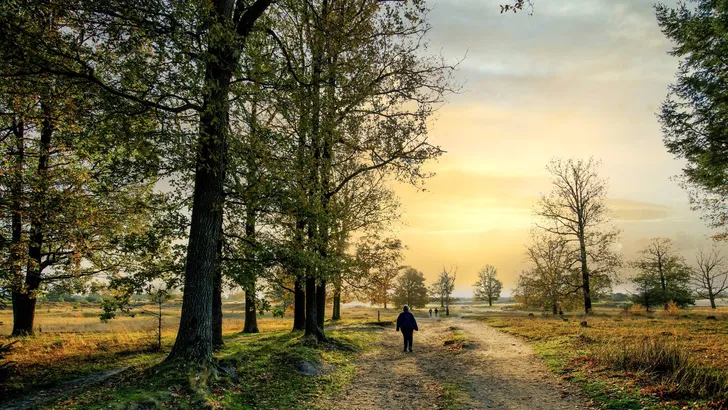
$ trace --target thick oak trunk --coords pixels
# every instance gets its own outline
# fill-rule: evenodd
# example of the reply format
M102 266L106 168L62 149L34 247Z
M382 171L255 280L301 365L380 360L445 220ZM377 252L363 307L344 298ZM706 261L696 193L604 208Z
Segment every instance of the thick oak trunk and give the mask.
M12 335L28 335L33 334L34 321L36 304L36 294L41 284L43 267L42 262L42 248L44 240L45 202L48 188L47 184L50 152L49 152L53 128L50 109L46 104L40 103L44 116L41 126L39 145L37 173L39 185L33 199L32 206L33 210L29 237L27 269L23 292L14 292L13 297L14 322Z
M18 121L14 126L14 133L17 140L17 151L15 155L15 167L11 192L12 207L10 257L11 275L17 283L23 283L22 270L22 263L24 250L22 246L22 230L23 224L22 217L23 213L22 205L23 180L22 175L24 164L24 137L25 125L23 121ZM15 288L12 295L13 315L13 330L12 334L18 336L30 334L33 330L33 317L27 318L28 313L34 314L34 308L27 307L30 300L27 293Z
M294 313L293 330L305 330L306 324L306 310L305 306L306 302L306 297L304 289L305 284L305 280L298 276L294 285Z
M244 324L243 333L259 333L259 330L257 324L256 299L255 290L245 290L245 320Z
M334 290L333 300L332 315L331 320L341 320L341 285L337 284Z
M321 328L323 328L325 323L325 316L326 294L326 280L321 280L317 287L316 293L317 309L317 325Z
M201 126L197 154L191 222L187 254L182 309L178 334L168 360L179 359L189 362L207 363L212 361L213 341L212 311L217 248L222 226L223 190L227 158L227 137L229 102L228 95L232 71L232 52L228 46L212 45L209 49L209 54L217 58L211 58L207 65L205 76L208 93L205 97L200 122Z
M177 359L204 364L212 361L213 340L212 331L212 298L214 286L214 271L216 248L221 232L224 195L223 187L227 162L227 144L229 105L229 89L236 62L235 50L229 38L219 35L211 35L207 50L208 58L205 66L204 83L204 96L200 119L200 131L197 147L194 193L184 281L183 303L178 334L168 360ZM250 33L255 22L271 4L271 0L257 0L244 11L236 23L236 34L243 39ZM231 23L236 2L229 0L213 0L213 6L218 28L222 29Z
M322 341L326 339L322 328L318 326L317 316L318 318L317 307L318 304L316 295L317 289L316 278L309 274L306 280L306 323L304 336L314 338L317 340Z

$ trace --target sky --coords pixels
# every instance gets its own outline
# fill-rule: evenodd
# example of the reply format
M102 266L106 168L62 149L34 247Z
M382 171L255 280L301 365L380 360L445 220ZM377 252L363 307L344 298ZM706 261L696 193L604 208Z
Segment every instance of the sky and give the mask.
M437 175L426 182L424 192L402 184L395 188L402 201L402 222L394 232L406 244L405 263L423 271L429 283L445 267L458 266L455 296L469 296L478 271L484 264L494 264L504 285L504 294L510 294L521 270L527 266L523 250L536 219L532 210L540 194L549 191L549 179L545 167L552 158L587 158L591 156L601 160L600 174L609 181L609 204L616 226L623 231L618 245L627 261L654 236L672 238L690 263L697 248L708 245L709 232L698 213L689 210L688 195L674 179L684 165L665 150L655 114L676 72L678 60L666 54L672 46L659 30L650 0L536 0L533 13L500 14L501 0L432 0L430 51L439 52L451 61L465 57L454 78L463 86L463 93L450 96L429 127L430 139L448 152L427 167ZM624 270L615 291L628 290L630 271Z

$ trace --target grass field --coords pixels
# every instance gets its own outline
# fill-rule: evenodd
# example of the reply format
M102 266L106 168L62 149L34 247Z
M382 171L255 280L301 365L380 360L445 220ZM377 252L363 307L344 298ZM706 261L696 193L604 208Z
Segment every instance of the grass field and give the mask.
M179 319L180 304L169 303L163 309L162 352L155 351L157 323L155 317L139 313L144 309L153 310L153 306L136 306L131 312L138 312L133 316L120 316L105 323L99 320L100 307L91 303L48 302L39 304L36 319L36 336L13 339L7 337L11 330L12 311L0 311L1 333L0 339L17 340L8 358L14 364L11 372L0 384L0 397L8 399L24 396L38 389L47 388L64 382L111 369L132 368L131 374L143 372L163 360L174 342ZM223 309L223 331L228 347L217 355L222 360L250 362L253 352L266 352L256 357L261 373L281 366L275 353L277 348L292 352L289 362L294 362L297 354L302 358L307 357L313 361L323 361L337 369L329 377L337 379L350 373L351 367L342 364L353 352L331 350L328 353L297 346L301 334L291 334L292 319L290 311L284 318L273 318L270 313L258 317L260 335L240 335L244 320L244 305L240 303L225 303ZM329 335L352 345L358 350L364 348L373 334L357 331L363 324L377 320L377 310L368 308L346 308L346 317L331 327ZM302 397L317 390L311 385L310 391L281 382L280 390L296 392L295 398L306 402ZM235 395L232 390L226 389L224 395L199 396L198 401L221 403ZM398 311L381 309L381 321L394 320ZM83 399L76 399L77 403L91 403L102 398L98 392ZM284 405L293 399L284 395L278 395ZM127 394L135 401L145 401L131 393ZM264 381L269 377L257 373L253 375ZM283 376L296 375L288 370ZM330 381L323 386L337 385ZM117 397L117 401L123 402L123 397ZM150 398L151 402L164 400ZM277 408L274 402L269 408Z
M106 370L129 368L111 385L104 385L56 402L54 408L98 408L111 399L120 408L133 408L137 404L142 408L172 407L181 408L205 406L221 408L247 408L245 404L258 403L259 408L308 408L348 383L354 370L356 353L372 345L380 335L367 327L377 320L393 321L398 311L350 306L343 310L343 320L328 325L328 333L338 343L315 349L300 342L300 333L290 333L292 317L272 318L270 314L259 317L260 335L242 335L243 305L235 303L225 304L223 312L226 347L216 355L223 369L212 385L204 387L184 373L155 375L154 366L162 361L174 341L180 306L172 302L164 307L163 349L160 353L152 349L156 342L156 319L148 315L122 316L107 323L100 322L98 304L41 303L37 315L38 335L18 339L9 357L15 364L8 378L0 383L0 397L6 400ZM665 313L624 312L616 308L600 307L587 319L588 327L580 326L583 316L574 314L561 318L499 306L489 308L459 304L451 309L451 314L480 321L526 340L554 372L579 385L589 396L606 409L724 409L728 388L728 307L714 311L703 307ZM314 378L300 377L294 367L303 362L311 364L323 374ZM1 332L6 335L10 332L11 311L0 312ZM455 329L452 333L452 347L468 342ZM145 384L139 387L140 376L144 378ZM427 316L423 309L417 316Z
M728 308L723 307L715 311L703 307L669 313L663 312L633 314L612 308L598 308L595 315L585 318L581 315L566 315L567 322L557 316L515 311L472 313L472 317L508 333L521 337L533 345L538 356L545 360L551 370L578 384L589 396L606 409L712 409L725 408L728 397ZM588 328L581 325L581 320L587 320ZM707 316L715 316L717 320L707 320Z

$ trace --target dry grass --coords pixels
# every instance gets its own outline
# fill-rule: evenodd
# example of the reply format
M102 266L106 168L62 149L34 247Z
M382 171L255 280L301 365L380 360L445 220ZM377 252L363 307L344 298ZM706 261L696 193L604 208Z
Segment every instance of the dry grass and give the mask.
M0 396L12 397L20 395L32 387L41 387L113 368L136 367L145 368L163 359L174 342L178 325L181 305L177 303L168 303L163 309L162 352L156 352L153 348L156 344L157 319L147 314L139 314L144 308L156 311L156 305L138 306L131 311L137 313L133 317L121 315L105 324L99 320L101 310L98 304L65 302L47 302L38 304L36 316L36 336L19 338L7 358L15 364L6 380L0 381ZM377 321L377 311L382 322L393 322L399 313L397 309L384 309L348 307L343 312L344 319L330 324L333 328L342 328ZM244 321L244 303L226 303L223 307L223 332L226 337L231 337L241 331ZM270 312L258 317L258 327L263 334L290 330L292 325L292 312L287 312L284 318L274 318ZM12 310L0 311L0 322L5 322L0 328L0 342L12 331ZM415 312L419 317L426 316L426 312Z
M714 311L708 308L679 309L651 312L598 308L597 314L586 318L589 328L580 327L581 315L570 316L568 322L548 316L528 317L525 312L491 313L484 318L489 324L509 333L525 338L534 344L541 357L545 359L553 370L584 381L586 390L595 386L594 395L603 395L603 404L608 408L679 408L681 404L702 408L719 408L724 405L728 390L728 308L724 307ZM621 397L627 404L613 405ZM708 320L707 316L716 316L717 320ZM633 398L623 399L631 394Z

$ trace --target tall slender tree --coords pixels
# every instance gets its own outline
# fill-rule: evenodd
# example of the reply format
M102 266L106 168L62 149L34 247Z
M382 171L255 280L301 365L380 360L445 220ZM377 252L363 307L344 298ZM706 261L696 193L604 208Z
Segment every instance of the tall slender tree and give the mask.
M593 160L553 159L547 167L551 177L552 191L548 194L542 195L534 211L541 220L537 225L543 231L559 236L568 241L576 243L578 247L578 257L581 267L581 288L583 293L585 313L590 313L592 309L592 288L590 283L593 277L599 276L604 283L615 277L616 271L621 264L621 258L611 249L618 237L619 231L608 224L610 220L605 202L607 193L607 185L605 180L599 177L598 170L599 162Z

